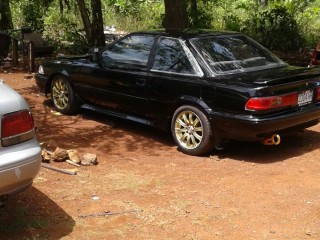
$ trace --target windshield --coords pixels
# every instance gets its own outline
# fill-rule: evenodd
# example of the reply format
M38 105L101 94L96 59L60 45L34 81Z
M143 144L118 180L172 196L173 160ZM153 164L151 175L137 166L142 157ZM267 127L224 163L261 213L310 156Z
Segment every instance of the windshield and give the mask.
M251 71L285 65L285 63L259 44L252 40L244 36L234 35L227 36L212 36L200 38L195 38L190 41L197 50L213 72L216 74L241 72Z

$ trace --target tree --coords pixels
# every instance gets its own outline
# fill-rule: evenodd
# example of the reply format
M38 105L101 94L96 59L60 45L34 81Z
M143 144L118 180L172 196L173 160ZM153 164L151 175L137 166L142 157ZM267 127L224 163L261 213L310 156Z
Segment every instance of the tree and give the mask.
M197 0L190 0L190 11L191 25L193 26L197 26L199 22L198 11L198 5Z
M185 0L164 0L165 6L165 15L163 24L165 28L184 28L188 26L188 23L186 5Z
M102 9L101 4L101 0L91 0L92 19L91 30L91 35L94 36L94 45L97 46L104 46L105 44L104 29L103 22Z
M82 21L86 35L87 40L90 45L92 42L91 30L91 26L88 9L87 8L84 0L76 0L76 1L78 5L81 16Z
M101 0L91 0L91 11L92 19L90 19L90 12L88 9L84 0L76 0L79 8L86 35L87 41L90 46L103 46L105 45L103 28L103 21L101 4Z
M0 30L5 30L12 29L13 27L11 12L9 0L0 0Z
M11 12L10 7L9 0L0 0L0 34L1 32L1 30L5 30L12 29L13 27ZM0 40L0 58L7 56L9 50L10 40L9 36L5 34L1 34Z

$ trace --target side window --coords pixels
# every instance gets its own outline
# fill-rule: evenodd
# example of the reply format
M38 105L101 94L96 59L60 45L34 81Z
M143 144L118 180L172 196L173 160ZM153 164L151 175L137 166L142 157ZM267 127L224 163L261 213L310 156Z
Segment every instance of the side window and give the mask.
M195 74L195 71L190 62L187 55L178 39L168 38L161 38L159 42L155 53L155 57L152 69L154 70L171 72L175 73L186 74Z
M109 48L102 53L102 60L104 65L108 67L114 67L125 66L126 68L137 69L146 68L150 51L154 41L154 36L148 35L130 35Z

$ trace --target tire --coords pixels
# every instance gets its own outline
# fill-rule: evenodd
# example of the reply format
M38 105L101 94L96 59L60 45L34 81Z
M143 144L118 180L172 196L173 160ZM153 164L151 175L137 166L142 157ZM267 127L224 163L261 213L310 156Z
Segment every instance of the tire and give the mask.
M213 142L212 131L210 123L206 115L199 109L193 106L185 105L178 108L175 112L172 119L171 126L171 131L174 139L180 150L184 153L190 155L202 155L208 152L213 149Z
M54 78L51 84L51 96L53 103L54 107L57 111L67 115L75 114L79 109L79 104L77 100L74 92L67 78L63 76L59 75Z

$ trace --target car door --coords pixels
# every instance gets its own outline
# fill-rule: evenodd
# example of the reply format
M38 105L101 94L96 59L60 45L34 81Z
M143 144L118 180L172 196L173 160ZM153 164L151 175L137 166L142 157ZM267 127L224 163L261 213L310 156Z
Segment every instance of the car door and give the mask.
M158 40L151 62L150 79L150 104L152 104L156 110L154 114L156 118L170 114L170 111L176 102L180 99L184 99L187 101L197 101L200 97L203 84L203 77L204 73L193 55L183 40L176 38L162 36Z
M131 34L120 40L102 52L99 66L83 66L80 71L79 81L86 84L86 96L90 95L90 101L102 106L119 110L126 113L130 113L142 115L147 115L149 107L148 92L148 72L147 68L148 60L153 43L154 43L155 35L138 33L135 34Z

